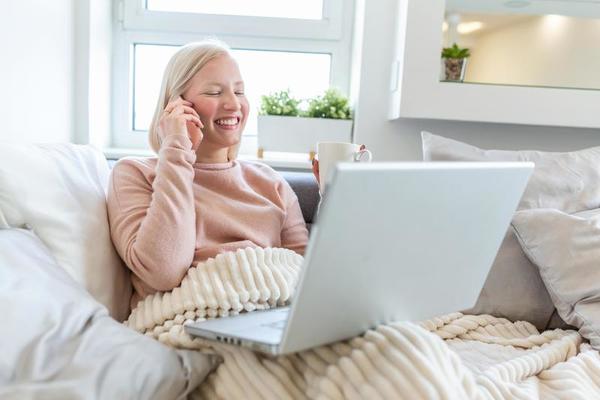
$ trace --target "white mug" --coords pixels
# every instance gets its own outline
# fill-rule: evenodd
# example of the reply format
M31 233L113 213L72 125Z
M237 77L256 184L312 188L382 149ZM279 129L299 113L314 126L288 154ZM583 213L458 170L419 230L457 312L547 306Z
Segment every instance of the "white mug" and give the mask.
M319 167L320 192L324 193L325 187L328 182L331 171L337 162L370 162L372 159L372 153L368 150L360 150L360 145L346 142L318 142L317 148Z

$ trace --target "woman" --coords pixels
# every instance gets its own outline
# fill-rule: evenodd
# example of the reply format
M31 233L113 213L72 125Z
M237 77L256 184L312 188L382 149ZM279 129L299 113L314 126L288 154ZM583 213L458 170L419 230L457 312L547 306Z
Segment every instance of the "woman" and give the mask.
M308 240L308 234L296 195L280 175L265 164L236 161L237 151L248 115L249 104L244 94L244 84L237 64L226 45L213 40L185 45L171 58L165 70L159 99L149 131L149 141L157 157L142 159L124 158L114 166L108 196L108 211L112 238L118 252L133 273L132 279L134 291L130 306L135 307L138 301L152 292L171 290L179 284L190 266L220 253L247 247L284 247L303 254Z

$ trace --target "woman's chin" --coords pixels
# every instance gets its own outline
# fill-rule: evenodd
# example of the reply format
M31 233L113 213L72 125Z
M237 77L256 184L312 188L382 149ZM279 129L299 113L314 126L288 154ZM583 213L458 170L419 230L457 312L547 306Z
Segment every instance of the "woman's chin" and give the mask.
M227 147L232 146L238 144L241 140L242 130L232 130L218 129L212 132L205 132L205 140L218 144L222 146Z
M231 146L239 144L241 140L241 133L235 133L237 134L227 135L220 138L224 141L222 142L228 146Z
M240 142L242 133L241 130L232 131L228 131L222 130L219 133L219 141L229 146L237 144Z

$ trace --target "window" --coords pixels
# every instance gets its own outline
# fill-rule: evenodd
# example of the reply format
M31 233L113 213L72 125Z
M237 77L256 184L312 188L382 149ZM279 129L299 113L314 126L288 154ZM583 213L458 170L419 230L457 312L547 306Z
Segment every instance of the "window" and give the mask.
M241 152L255 153L256 117L261 95L288 88L298 97L305 98L320 94L331 85L347 93L350 79L350 55L353 2L338 0L309 0L302 2L279 0L167 0L125 0L118 3L119 15L114 27L113 128L112 147L129 148L147 148L147 130L155 108L164 69L168 60L180 45L208 37L217 37L230 45L238 62L246 84L246 92L250 105L250 116L244 133Z
M194 0L147 0L146 5L146 9L154 11L180 12L206 14L252 16L306 19L322 19L323 15L323 0L288 1L276 0L256 0L252 1L244 0L206 0L202 1Z
M249 135L256 134L255 123L256 119L255 112L260 104L260 96L284 88L288 88L300 98L305 98L320 94L329 87L330 73L330 55L317 53L296 53L290 52L246 50L233 49L234 55L240 66L245 82L245 92L251 106L251 112L245 134ZM133 131L146 131L150 123L156 104L156 99L159 92L164 69L171 55L177 50L178 46L172 46L141 44L135 44L134 48L133 99ZM299 77L291 81L290 76Z

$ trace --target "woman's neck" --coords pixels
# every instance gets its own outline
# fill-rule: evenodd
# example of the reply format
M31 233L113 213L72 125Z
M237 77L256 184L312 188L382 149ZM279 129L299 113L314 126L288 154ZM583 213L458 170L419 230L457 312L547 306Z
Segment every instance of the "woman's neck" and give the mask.
M196 163L205 163L210 164L225 163L229 162L228 155L229 148L210 149L207 145L203 147L201 144L196 152Z

